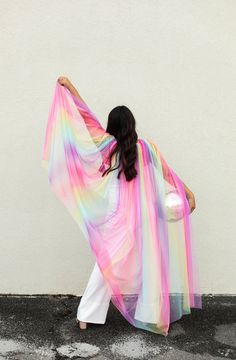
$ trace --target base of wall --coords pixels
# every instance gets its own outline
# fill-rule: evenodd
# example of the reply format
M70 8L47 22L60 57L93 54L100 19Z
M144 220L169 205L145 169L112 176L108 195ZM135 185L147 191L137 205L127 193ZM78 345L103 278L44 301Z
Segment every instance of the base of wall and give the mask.
M81 295L64 294L22 294L4 293L0 293L0 297L7 297L5 296L13 297L59 297L76 298L83 296ZM206 294L202 294L202 297L205 298L219 298L222 300L225 296L225 298L229 298L236 297L236 294L213 294L210 293Z

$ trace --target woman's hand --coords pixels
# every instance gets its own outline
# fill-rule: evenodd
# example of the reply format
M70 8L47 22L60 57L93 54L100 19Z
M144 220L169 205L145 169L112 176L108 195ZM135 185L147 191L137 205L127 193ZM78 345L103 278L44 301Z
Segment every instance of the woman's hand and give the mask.
M64 86L69 89L70 88L72 84L68 78L63 76L60 76L57 80L60 84L60 85Z
M190 209L190 213L194 212L193 211L196 207L195 198L193 193L191 192L192 193L188 194L187 198L189 205Z
M71 93L73 95L79 99L81 101L86 104L82 97L81 96L78 91L68 78L63 76L60 76L57 80L61 85L66 87Z
M183 183L183 184L185 192L186 197L189 205L190 211L191 214L196 207L195 198L193 192L188 188L184 182Z

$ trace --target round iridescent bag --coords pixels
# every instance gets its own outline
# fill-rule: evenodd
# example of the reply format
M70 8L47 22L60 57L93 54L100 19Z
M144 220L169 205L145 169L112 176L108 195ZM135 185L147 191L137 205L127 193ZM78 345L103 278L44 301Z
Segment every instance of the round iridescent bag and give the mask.
M182 198L178 193L176 190L172 190L167 193L166 192L165 201L166 217L169 222L174 222L180 220L184 217L184 203Z

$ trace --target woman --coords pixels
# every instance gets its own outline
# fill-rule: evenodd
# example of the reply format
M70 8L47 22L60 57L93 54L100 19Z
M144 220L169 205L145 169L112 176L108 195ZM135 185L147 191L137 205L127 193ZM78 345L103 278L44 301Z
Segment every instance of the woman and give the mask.
M77 321L82 329L87 328L87 322L104 323L110 299L127 321L133 326L167 336L170 323L191 312L191 308L201 308L201 297L199 290L197 271L195 264L190 222L190 213L196 208L194 194L168 165L156 144L149 139L138 138L135 128L136 124L133 114L126 106L117 106L109 113L106 131L68 78L61 76L57 80L53 101L50 109L43 151L43 165L47 168L50 183L54 192L67 208L87 239L96 260L95 266L77 311Z

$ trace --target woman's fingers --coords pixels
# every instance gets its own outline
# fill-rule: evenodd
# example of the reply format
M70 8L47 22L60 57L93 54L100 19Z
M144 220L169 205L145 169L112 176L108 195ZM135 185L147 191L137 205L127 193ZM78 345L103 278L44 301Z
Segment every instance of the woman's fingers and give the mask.
M190 197L188 200L191 213L193 212L193 211L196 207L195 198L194 197Z
M68 85L70 82L68 78L64 76L60 76L57 81L63 86L68 86Z

